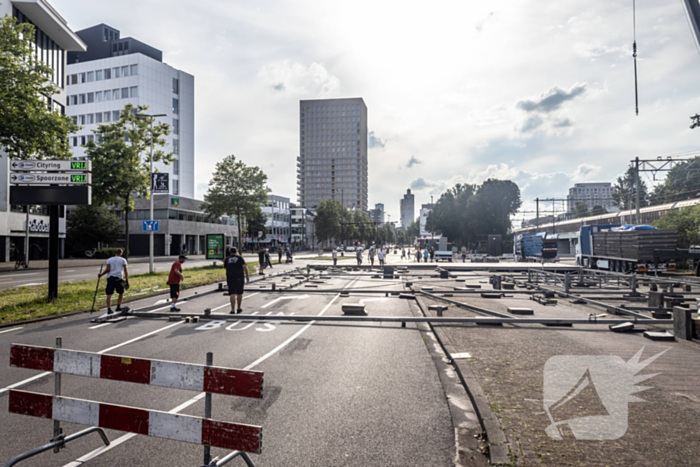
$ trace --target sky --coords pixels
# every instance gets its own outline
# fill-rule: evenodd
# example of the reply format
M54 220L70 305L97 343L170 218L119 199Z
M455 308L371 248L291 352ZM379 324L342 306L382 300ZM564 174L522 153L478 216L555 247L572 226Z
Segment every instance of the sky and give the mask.
M416 210L457 183L480 183L489 178L511 179L520 186L524 211L533 211L535 198L563 198L575 182L614 182L633 159L694 153L700 146L700 129L690 130L690 116L700 112L700 57L680 0L637 1L636 32L638 55L639 116L635 116L634 93L632 0L466 2L439 0L433 2L370 0L337 1L309 0L279 1L273 0L50 0L75 32L102 22L163 51L165 63L195 75L195 197L202 199L216 163L229 154L264 170L273 193L296 200L296 158L299 153L299 100L362 96L368 108L369 136L369 204L382 203L393 221L399 220L399 201L409 187L416 196ZM522 212L517 219L533 217L534 213Z

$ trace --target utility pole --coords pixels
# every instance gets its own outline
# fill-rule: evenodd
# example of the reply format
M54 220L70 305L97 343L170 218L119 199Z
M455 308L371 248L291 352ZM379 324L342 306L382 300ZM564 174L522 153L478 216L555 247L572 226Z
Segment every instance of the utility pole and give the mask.
M536 227L539 227L539 198L536 198Z
M144 117L150 119L151 145L150 156L150 187L149 191L150 197L150 220L154 221L154 200L153 187L154 183L153 160L154 140L153 129L153 120L157 117L166 117L166 114L149 115L143 114L137 114L137 117ZM154 232L152 229L149 233L149 273L153 275L154 271Z
M639 224L640 218L640 197L639 174L639 163L640 165L639 157L635 157L635 192L636 214L635 223Z

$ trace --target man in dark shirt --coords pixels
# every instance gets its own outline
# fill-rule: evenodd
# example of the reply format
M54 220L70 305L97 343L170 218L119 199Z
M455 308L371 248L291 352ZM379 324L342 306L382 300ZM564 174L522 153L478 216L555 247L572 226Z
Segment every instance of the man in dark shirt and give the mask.
M266 266L265 252L265 248L261 247L258 253L259 263L259 273L260 275L264 275L264 270Z
M243 257L237 254L237 249L233 246L230 250L230 254L224 261L224 266L226 270L226 276L231 306L231 314L242 313L242 302L245 277L245 283L249 282L249 275L247 266ZM237 307L235 306L237 300Z

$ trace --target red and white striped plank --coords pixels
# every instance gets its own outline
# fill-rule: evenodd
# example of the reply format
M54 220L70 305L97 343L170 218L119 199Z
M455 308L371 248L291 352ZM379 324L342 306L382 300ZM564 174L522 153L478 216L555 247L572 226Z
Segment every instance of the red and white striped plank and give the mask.
M255 398L262 398L263 384L263 371L250 371L192 364L109 355L54 348L13 344L11 348L10 365L16 367L113 380L130 382L164 387Z
M155 437L259 454L262 447L262 427L258 426L217 421L186 415L163 412L77 399L16 390L10 390L9 395L9 412L24 415L134 433Z

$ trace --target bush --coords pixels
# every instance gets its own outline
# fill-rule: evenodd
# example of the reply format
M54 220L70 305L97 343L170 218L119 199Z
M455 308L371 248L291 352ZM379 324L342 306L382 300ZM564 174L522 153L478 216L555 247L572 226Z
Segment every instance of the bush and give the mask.
M101 259L107 259L115 255L115 254L118 249L119 248L102 248L104 249L97 250L94 256L94 258Z

